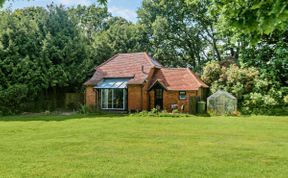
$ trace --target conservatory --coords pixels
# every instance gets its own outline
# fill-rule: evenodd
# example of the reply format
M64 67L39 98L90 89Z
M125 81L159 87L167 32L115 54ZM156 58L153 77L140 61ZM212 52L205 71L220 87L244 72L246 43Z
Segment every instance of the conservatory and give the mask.
M222 90L218 90L217 92L207 98L207 109L209 113L212 113L217 115L221 115L232 114L232 113L237 111L237 99L231 94L227 92Z
M111 79L106 79L102 80L97 86L93 87L98 90L100 102L99 102L101 109L108 110L126 110L127 108L127 84L129 80L128 78L109 78Z

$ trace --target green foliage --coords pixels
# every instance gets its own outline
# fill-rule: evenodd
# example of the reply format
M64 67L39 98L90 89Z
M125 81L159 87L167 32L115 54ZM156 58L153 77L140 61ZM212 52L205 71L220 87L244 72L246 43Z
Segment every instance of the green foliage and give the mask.
M86 105L80 105L79 112L81 114L86 114L91 113L91 109Z
M151 111L147 111L145 110L138 113L132 114L129 115L132 117L138 116L141 117L189 117L193 115L185 114L181 113L177 110L176 109L174 110L170 113L165 110L161 111L161 112L159 111L155 108L154 107Z
M172 112L173 114L180 113L178 109L173 109Z
M209 85L213 83L215 81L219 79L222 73L222 69L220 65L217 61L209 61L211 62L207 62L203 70L202 79L205 83Z
M213 59L215 58L220 59L220 53L217 45L219 41L215 34L215 31L213 26L214 18L208 16L208 11L209 1L189 1L181 0L177 1L173 0L158 0L154 1L148 0L144 0L141 7L138 11L139 21L144 27L148 37L150 46L149 51L151 51L154 57L164 64L168 66L200 67L203 62L207 60L207 56Z
M151 113L155 114L159 114L157 113L159 112L158 109L154 108L151 110Z
M288 96L287 94L284 98L284 102L287 106L288 104Z
M208 83L211 87L212 94L221 88L231 93L238 98L238 104L244 113L248 113L263 114L268 113L270 109L281 107L284 103L284 97L287 93L287 89L278 84L274 81L272 76L261 73L258 69L251 67L239 67L233 64L228 67L222 66L217 62L209 62L204 68L202 77L203 81Z
M62 105L60 101L64 92L80 92L84 81L92 74L93 68L109 58L114 54L120 52L128 52L145 51L145 41L142 33L143 27L140 25L134 25L123 19L117 18L112 18L108 12L106 7L97 7L94 5L87 7L83 6L79 6L67 9L62 6L56 6L52 4L45 9L40 7L20 9L13 11L5 10L0 12L0 79L1 85L0 90L5 93L10 93L11 88L15 87L19 84L25 83L28 89L26 97L21 100L23 107L19 108L19 104L14 106L18 109L6 107L11 112L30 111L35 110L39 111L48 109L53 110ZM10 97L5 97L5 103L8 103Z
M109 58L113 55L117 53L122 53L137 52L146 51L147 46L147 42L146 37L142 30L144 30L142 25L135 25L122 18L115 17L110 19L107 23L107 29L99 33L95 33L92 38L92 44L93 50L92 54L95 64L99 64L103 62Z
M28 89L27 85L21 84L15 84L17 85L10 86L6 89L4 90L0 88L0 115L5 115L13 113L17 113L20 111L18 110L21 106L22 102L26 99L27 99Z
M231 29L236 31L242 34L248 35L254 42L260 40L261 35L269 35L273 33L278 33L287 30L288 18L288 1L284 0L268 1L258 0L246 1L214 0L210 9L213 16L219 16L219 24L220 28Z
M50 90L55 90L55 104L57 99L56 96L57 90L61 90L65 87L80 88L93 64L90 59L87 49L89 48L88 44L82 36L81 32L69 16L66 9L60 6L50 5L47 10L43 8L28 8L12 11L1 11L0 50L0 73L1 89L4 93L8 93L14 87L24 82L28 90L26 93L26 98L21 100L22 104L33 101L36 103L40 96ZM8 103L13 95L6 97L4 102ZM10 112L17 112L22 108L16 110L10 107ZM19 107L18 103L15 107Z
M14 1L12 0L0 0L0 7L2 7L5 2L10 1ZM107 0L97 0L100 4L107 5ZM30 0L28 0L28 1L29 1Z

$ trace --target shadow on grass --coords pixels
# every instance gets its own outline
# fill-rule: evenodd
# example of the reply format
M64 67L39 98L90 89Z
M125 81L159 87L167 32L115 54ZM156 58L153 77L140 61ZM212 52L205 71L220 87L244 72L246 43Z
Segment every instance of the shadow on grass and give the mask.
M47 114L49 115L41 114L33 114L29 115L22 115L6 116L0 117L0 124L1 122L20 121L48 121L46 122L53 121L63 121L77 119L94 118L92 119L107 118L119 118L119 119L124 117L128 115L126 114L74 114L70 115L52 114Z

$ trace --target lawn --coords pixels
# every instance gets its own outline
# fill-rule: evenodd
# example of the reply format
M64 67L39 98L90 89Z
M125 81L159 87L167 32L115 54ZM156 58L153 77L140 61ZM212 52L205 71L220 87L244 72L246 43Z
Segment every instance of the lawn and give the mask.
M209 117L155 118L119 115L85 116L76 115L72 116L14 116L0 118L0 177L137 177L217 177L221 178L244 177L265 177L286 178L288 174L288 117L253 116L249 117Z

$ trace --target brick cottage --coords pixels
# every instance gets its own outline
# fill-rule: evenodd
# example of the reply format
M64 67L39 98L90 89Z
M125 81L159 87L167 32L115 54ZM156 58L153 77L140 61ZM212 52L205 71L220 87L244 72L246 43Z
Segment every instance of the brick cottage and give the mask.
M85 95L85 104L89 106L97 107L103 110L132 111L150 110L153 108L163 109L169 111L176 109L182 110L184 112L188 112L189 108L189 98L192 96L198 96L205 101L206 97L205 94L208 86L202 81L188 68L166 68L152 58L146 53L129 53L127 54L117 54L102 64L96 67L94 75L84 84L86 88Z

